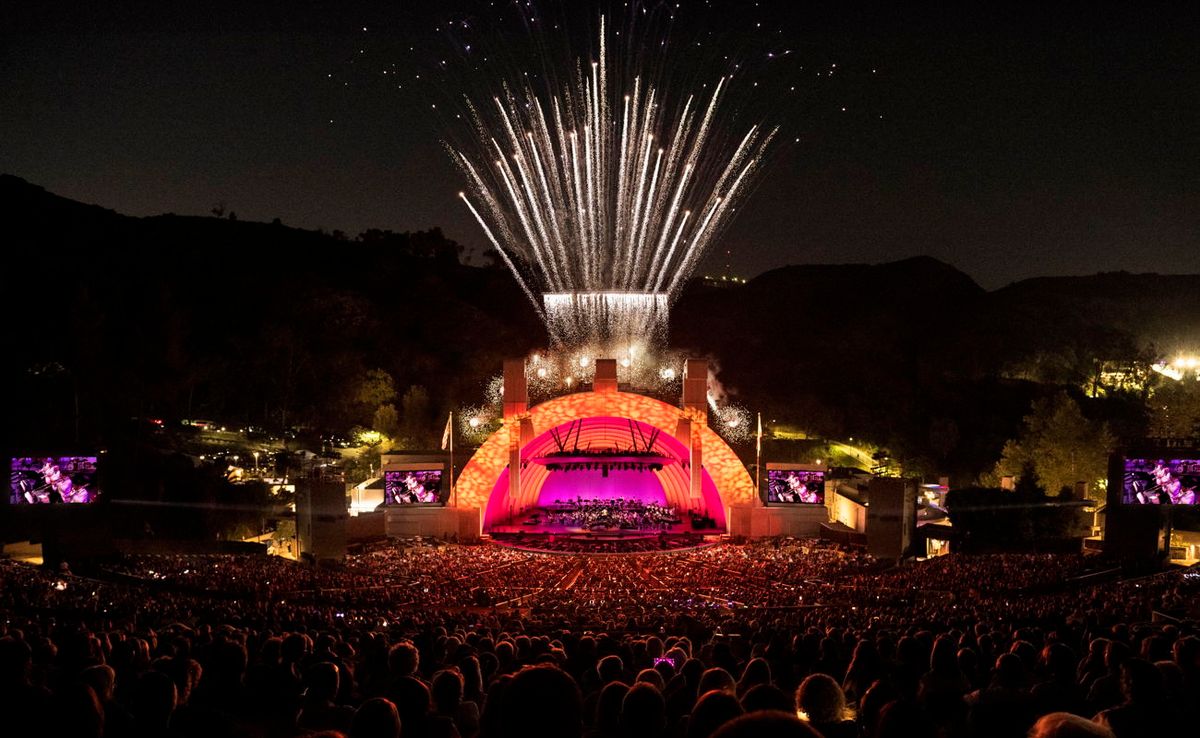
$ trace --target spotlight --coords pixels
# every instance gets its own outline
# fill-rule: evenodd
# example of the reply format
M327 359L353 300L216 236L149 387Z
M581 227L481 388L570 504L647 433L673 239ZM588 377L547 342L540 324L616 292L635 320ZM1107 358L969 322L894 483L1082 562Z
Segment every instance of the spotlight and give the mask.
M545 367L539 367L536 371L536 375L540 378L545 378L548 373Z
M674 379L676 375L676 373L674 369L670 367L666 367L661 370L660 375L664 380L670 381Z
M580 367L585 368L589 365L590 361L589 357L585 355L580 357L578 362Z

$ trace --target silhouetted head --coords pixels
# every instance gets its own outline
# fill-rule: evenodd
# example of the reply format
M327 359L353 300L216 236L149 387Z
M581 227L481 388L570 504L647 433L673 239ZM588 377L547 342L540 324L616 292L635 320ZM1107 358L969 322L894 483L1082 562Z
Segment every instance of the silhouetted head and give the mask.
M419 650L410 642L401 641L390 648L388 654L388 664L389 670L393 676L414 676L419 668L420 660Z
M790 712L794 711L793 698L773 684L759 684L746 691L741 698L742 709L747 713L764 710Z
M1163 694L1163 679L1162 672L1151 663L1139 658L1131 658L1122 664L1121 677L1122 691L1128 701L1133 703L1144 704L1161 701Z
M515 675L505 690L503 697L501 727L501 738L576 738L583 733L582 699L577 685L571 677L556 666L546 663L524 668Z
M307 699L314 700L333 701L338 692L340 684L340 676L338 667L330 662L319 662L309 667L305 673L305 680L307 687L305 695Z
M708 738L726 723L743 714L743 709L736 698L727 691L713 690L700 696L695 705L688 720L686 738Z
M454 716L462 700L464 687L463 676L455 669L448 669L437 672L434 676L431 685L431 698L438 713L445 715Z
M610 735L618 733L620 729L620 723L621 707L625 697L629 690L629 686L620 681L612 681L605 685L601 691L596 704L594 717L596 726L602 733Z
M817 673L806 678L797 689L795 696L795 707L812 722L818 724L837 723L845 719L846 709L845 696L840 686L829 675Z
M359 707L354 716L350 734L350 738L398 738L401 734L401 721L396 706L389 700L382 698L374 698L366 701Z
M702 673L698 687L698 693L701 694L716 689L734 692L736 684L732 676L729 672L722 668L710 668Z
M627 736L657 736L665 730L667 722L665 701L659 689L650 683L642 682L633 685L622 702L621 715L621 726Z
M1107 728L1085 718L1066 712L1056 712L1042 716L1034 725L1028 734L1028 738L1114 738L1114 734Z
M821 734L792 714L784 712L762 711L743 715L725 724L713 734L713 738L822 738Z

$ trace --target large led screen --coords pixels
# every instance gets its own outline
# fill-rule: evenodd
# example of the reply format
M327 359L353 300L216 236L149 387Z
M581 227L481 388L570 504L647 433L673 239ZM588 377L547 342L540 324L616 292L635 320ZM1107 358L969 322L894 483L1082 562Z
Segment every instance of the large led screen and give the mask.
M825 472L820 470L780 470L770 469L768 473L768 503L824 504L824 484Z
M76 504L93 502L98 494L94 484L97 458L92 456L72 456L56 457L36 456L32 457L15 457L11 459L10 503L16 505L57 504Z
M1200 459L1128 458L1124 462L1124 470L1121 503L1133 505L1197 505L1197 492L1200 485Z
M385 483L384 504L390 505L407 504L429 504L438 502L443 470L421 470L385 471L384 477Z

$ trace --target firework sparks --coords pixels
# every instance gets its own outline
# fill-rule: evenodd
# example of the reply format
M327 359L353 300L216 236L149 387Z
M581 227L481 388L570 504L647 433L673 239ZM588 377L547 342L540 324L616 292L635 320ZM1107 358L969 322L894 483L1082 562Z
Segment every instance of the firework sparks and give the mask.
M601 17L597 60L578 60L568 83L537 88L527 77L518 84L507 83L485 106L467 102L477 150L451 149L471 189L460 197L542 316L555 343L611 343L639 336L663 339L669 307L714 240L729 223L736 205L760 169L775 132L753 124L738 138L727 135L722 103L732 82L725 76L716 81L710 93L672 96L672 90L658 87L639 71L642 60L636 39L623 38L630 48L613 48Z

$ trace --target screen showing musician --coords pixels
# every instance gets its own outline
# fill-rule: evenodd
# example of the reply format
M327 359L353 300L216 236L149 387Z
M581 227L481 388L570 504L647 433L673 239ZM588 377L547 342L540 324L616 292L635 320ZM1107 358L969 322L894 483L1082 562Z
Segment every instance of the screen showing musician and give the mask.
M384 504L391 505L414 504L431 504L439 502L443 472L440 468L436 470L406 470L402 471L390 470L384 472L385 485Z
M768 503L795 504L824 504L824 484L825 472L820 470L804 470L792 469L786 470L768 469Z
M52 457L31 456L27 457L15 457L11 459L10 503L14 505L65 504L82 504L94 502L98 494L94 484L97 458L89 456Z
M1124 461L1124 477L1122 491L1122 504L1141 505L1196 505L1198 488L1200 484L1200 459L1129 458Z

